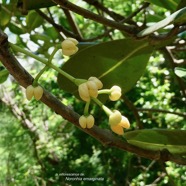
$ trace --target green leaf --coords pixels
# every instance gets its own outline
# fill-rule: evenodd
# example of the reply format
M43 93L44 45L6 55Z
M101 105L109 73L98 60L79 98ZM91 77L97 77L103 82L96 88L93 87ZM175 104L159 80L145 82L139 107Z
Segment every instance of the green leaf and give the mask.
M17 34L18 35L25 34L25 30L19 27L13 23L10 22L9 24L9 28L11 32Z
M1 6L0 9L0 25L3 27L7 25L10 21L11 17L10 12L9 14L6 10L5 12L5 8L4 10Z
M57 4L55 3L50 0L38 0L40 1L31 0L31 1L19 0L23 2L21 4L19 1L19 5L20 5L23 7L19 7L23 9L24 6L25 8L26 6L27 10L32 10L37 9L44 8L52 6L54 6Z
M138 37L140 37L148 35L168 25L173 23L180 24L184 23L186 20L186 7L184 8L179 10L175 12L168 17L164 19L163 20L158 22L151 26L143 30L139 33L138 32Z
M175 130L157 129L146 129L142 130L137 130L125 133L124 136L127 139L128 143L146 150L159 151L165 149L169 150L170 153L175 154L186 154L186 130Z
M36 43L38 43L38 40L45 41L43 42L50 43L50 37L44 34L32 34L31 36L30 34L30 39Z
M63 70L76 78L87 79L91 76L95 76L103 82L104 88L110 88L114 85L119 85L122 89L124 93L130 90L143 74L145 69L151 53L153 49L148 44L145 40L121 39L123 40L117 40L103 43L88 47L80 51L69 59L62 67ZM73 84L73 83L63 76L59 74L58 77L58 84L62 89L72 93L76 94L77 90L77 86Z
M42 26L43 21L42 17L38 15L38 13L33 10L34 11L29 11L28 15L26 17L26 21L27 27L29 30L30 31L31 31L36 28L40 26L41 24Z
M46 28L46 30L44 32L44 34L48 35L50 37L54 40L58 39L59 38L59 34L54 27L50 27Z
M170 10L174 11L178 5L178 3L181 1L179 0L145 0L147 1L158 6L165 8L169 10Z
M178 67L176 67L175 70L175 74L179 77L186 81L186 69Z
M7 80L9 74L8 70L1 66L0 69L0 84L1 84Z

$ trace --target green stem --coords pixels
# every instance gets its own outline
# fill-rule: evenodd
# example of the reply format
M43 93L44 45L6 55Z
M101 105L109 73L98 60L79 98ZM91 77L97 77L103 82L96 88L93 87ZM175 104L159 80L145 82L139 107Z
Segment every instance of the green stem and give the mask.
M33 85L34 87L37 86L38 83L37 83L42 74L47 70L48 70L49 67L46 65L37 75L34 80Z
M96 103L102 108L103 104L101 101L96 98L91 97L92 100Z
M51 63L53 58L56 53L60 48L59 46L56 46L53 51L52 54L51 53L49 60L48 58L48 63Z
M103 90L99 90L98 93L99 94L110 94L112 91L109 89L101 89Z
M96 98L92 98L92 100L100 106L105 112L109 117L113 112L107 107L99 100Z
M9 43L10 47L15 51L23 53L37 60L37 61L41 61L40 62L55 70L59 73L64 76L71 81L76 84L75 82L76 78L75 78L69 74L62 70L58 67L57 67L51 63L48 63L48 60L46 60L26 50L15 45L11 43Z
M109 117L113 112L109 109L109 108L104 105L103 104L102 108Z
M84 109L84 115L87 116L89 115L89 110L90 100L88 103L87 101Z

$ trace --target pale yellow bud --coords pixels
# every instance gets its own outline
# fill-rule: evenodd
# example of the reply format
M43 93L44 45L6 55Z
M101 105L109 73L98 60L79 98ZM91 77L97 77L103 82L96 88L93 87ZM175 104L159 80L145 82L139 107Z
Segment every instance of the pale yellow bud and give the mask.
M74 54L78 51L78 47L76 46L78 43L78 41L76 39L72 38L69 38L65 39L62 43L62 49L63 55L69 56Z
M31 85L29 85L26 89L26 98L29 100L31 100L34 94L34 87Z
M111 128L111 130L115 133L119 135L123 135L124 133L124 132L123 128L119 125L112 125Z
M90 101L90 97L88 88L86 82L81 84L78 86L78 89L79 95L81 99L87 102L88 101Z
M78 51L78 49L75 45L75 48L71 49L65 49L61 51L63 51L63 55L70 56L74 54Z
M87 81L86 83L88 88L89 94L90 96L96 98L98 95L98 91L96 83L93 81Z
M109 90L111 90L110 97L109 95L110 100L115 101L119 99L120 99L121 95L121 88L118 86L114 86Z
M68 56L70 56L74 54L78 51L78 47L76 46L78 43L78 41L76 39L72 38L68 38L64 40L61 44L63 55Z
M87 119L84 115L79 118L79 123L82 128L86 128L87 123Z
M34 96L36 100L40 100L43 94L43 88L40 86L38 86L34 88Z
M116 111L113 112L109 117L109 124L112 126L117 125L121 122L122 118L122 116L120 112L116 110Z
M92 128L94 125L95 120L93 116L91 115L90 114L87 118L87 128Z
M103 86L102 82L97 78L95 77L91 77L87 80L89 81L93 81L97 86L97 89L101 89Z
M118 125L120 125L122 127L127 129L130 128L130 123L128 119L124 116L122 116L122 120L121 121Z
M70 40L71 41L76 45L78 44L78 41L76 39L72 38L68 37L70 38L66 38L66 40Z
M91 115L87 116L87 117L83 115L83 117L82 115L79 119L79 123L82 128L92 128L94 125L94 121L95 123L94 117Z

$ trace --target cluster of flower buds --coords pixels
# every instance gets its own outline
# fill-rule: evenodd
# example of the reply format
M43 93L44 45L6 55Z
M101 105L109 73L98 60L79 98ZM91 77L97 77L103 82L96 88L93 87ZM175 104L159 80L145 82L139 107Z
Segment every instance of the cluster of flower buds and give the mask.
M43 94L43 88L40 86L34 87L31 85L29 85L26 89L26 98L29 100L31 100L33 96L34 96L36 100L40 100Z
M109 117L109 123L112 130L114 132L119 135L123 135L124 134L124 130L123 130L124 128L128 129L130 126L130 124L128 120L125 116L122 116L120 112L117 110L113 112L112 112Z
M62 45L61 43L63 55L70 56L74 54L78 51L78 47L76 46L78 43L78 41L76 39L72 38L66 38L62 43Z
M92 128L94 125L94 121L95 121L93 116L91 115L87 115L89 116L82 115L79 119L79 123L82 128Z
M95 77L91 77L88 79L89 80L79 85L78 88L79 95L81 98L83 100L87 102L89 102L91 98L91 97L96 98L98 95L98 90L102 88L103 86L102 82L97 78Z

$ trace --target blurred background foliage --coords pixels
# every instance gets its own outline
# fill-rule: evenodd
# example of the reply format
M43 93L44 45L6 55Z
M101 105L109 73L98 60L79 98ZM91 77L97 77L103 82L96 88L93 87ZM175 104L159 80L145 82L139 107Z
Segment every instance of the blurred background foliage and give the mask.
M50 109L40 102L33 100L29 102L25 99L24 91L11 76L7 79L7 72L3 72L4 74L0 89L0 185L5 186L16 186L24 185L31 186L48 185L61 186L65 185L82 186L90 185L99 186L101 185L114 186L132 185L130 186L158 185L183 186L186 182L186 167L169 162L165 163L161 162L148 160L118 149L105 147L90 136L84 133L68 122L56 114ZM144 74L133 88L123 96L121 100L116 103L108 102L107 104L110 108L118 109L129 118L131 125L130 130L142 128L186 129L185 121L186 115L186 84L182 79L175 75L174 70L175 67L186 68L186 51L185 43L186 35L186 30L175 37L170 45L154 52L150 58L148 65ZM0 6L0 27L8 36L9 41L15 43L19 46L27 49L48 59L54 46L63 40L64 36L75 36L80 42L80 48L100 42L114 40L128 37L127 35L115 29L111 29L103 25L85 18L76 14L72 15L73 20L78 26L79 32L75 33L64 10L56 6L34 10L30 10L20 9L21 1L15 0L2 0ZM127 24L142 26L149 26L156 22L161 20L177 9L185 6L184 1L178 0L167 1L165 5L159 0L155 1L149 0L149 6L130 18ZM46 71L40 79L41 84L65 104L72 108L80 114L83 114L84 104L69 93L59 89L57 82L57 73L53 71ZM127 0L103 1L97 1L109 10L115 12L115 20L119 21L129 16L147 2L140 0ZM16 56L24 67L34 76L40 71L43 66L32 59L24 55L16 54ZM95 116L97 123L100 127L107 128L107 119L104 113L96 105L92 105L92 112ZM72 2L93 12L108 17L112 17L91 4L89 0L81 1L73 0ZM74 173L81 174L88 178L103 178L103 181L68 181L64 173ZM66 62L67 58L63 58L60 52L55 55L54 63L59 66ZM165 32L172 29L168 27L159 32ZM1 64L1 72L5 69Z

